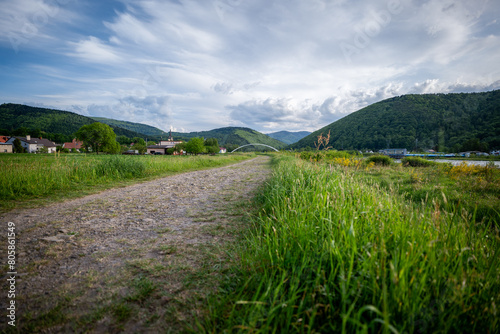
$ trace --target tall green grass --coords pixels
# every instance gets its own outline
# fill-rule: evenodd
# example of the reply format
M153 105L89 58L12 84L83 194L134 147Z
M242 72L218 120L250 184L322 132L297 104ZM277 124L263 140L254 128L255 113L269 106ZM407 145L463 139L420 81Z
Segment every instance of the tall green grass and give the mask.
M435 202L423 203L418 207L397 194L360 180L342 168L313 164L285 156L276 167L274 174L261 197L264 208L248 238L246 247L240 256L241 262L226 289L226 295L213 300L203 330L213 332L229 332L236 331L274 333L352 332L367 333L398 333L499 332L500 278L499 253L500 240L492 222L490 226L473 223L472 213L450 206L441 207Z
M105 155L42 155L16 154L0 156L0 206L5 207L10 203L36 198L44 198L81 189L88 190L95 186L111 186L121 181L130 180L138 180L192 170L221 166L247 159L249 155L240 154L236 155L212 156L127 156Z

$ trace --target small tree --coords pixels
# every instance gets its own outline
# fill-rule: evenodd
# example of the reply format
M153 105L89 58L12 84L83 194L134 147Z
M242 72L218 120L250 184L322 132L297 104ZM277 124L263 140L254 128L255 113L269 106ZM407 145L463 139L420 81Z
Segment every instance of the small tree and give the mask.
M13 143L14 147L14 153L25 153L26 151L26 149L22 146L21 141L17 138L16 138Z
M218 140L215 138L209 138L205 140L204 145L206 147L206 151L211 154L214 154L219 152L219 147Z
M187 152L197 155L204 152L205 151L204 140L203 138L196 137L192 138L186 143L186 147L185 147Z

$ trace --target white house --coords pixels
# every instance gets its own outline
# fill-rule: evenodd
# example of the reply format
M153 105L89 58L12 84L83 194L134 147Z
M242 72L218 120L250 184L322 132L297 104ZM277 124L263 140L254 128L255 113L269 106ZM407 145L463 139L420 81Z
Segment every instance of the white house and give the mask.
M48 139L40 138L33 138L29 135L27 135L26 138L22 137L11 137L7 142L7 144L13 144L16 138L20 140L22 147L24 147L28 153L36 153L40 151L43 147L47 147L48 153L52 153L56 152L56 144Z

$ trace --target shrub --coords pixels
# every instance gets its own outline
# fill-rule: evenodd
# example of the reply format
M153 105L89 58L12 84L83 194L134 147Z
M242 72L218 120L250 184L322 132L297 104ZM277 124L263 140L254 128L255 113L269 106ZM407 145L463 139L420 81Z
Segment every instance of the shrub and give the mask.
M352 155L345 151L328 150L324 151L304 151L300 153L300 159L315 162L319 162L323 161L330 162L335 161L339 159L351 159Z
M389 156L381 155L374 155L369 157L365 160L368 165L371 161L372 162L376 165L389 166L394 163L393 162L392 160Z
M317 162L322 160L324 156L324 154L323 152L315 151L317 152L311 151L304 151L300 153L300 158L303 160L311 161L315 161Z
M438 163L431 161L418 157L406 157L401 160L402 165L406 167L423 167L436 166Z
M352 155L346 151L340 151L333 150L325 152L325 158L329 160L331 160L337 158L341 158L348 159L352 157Z

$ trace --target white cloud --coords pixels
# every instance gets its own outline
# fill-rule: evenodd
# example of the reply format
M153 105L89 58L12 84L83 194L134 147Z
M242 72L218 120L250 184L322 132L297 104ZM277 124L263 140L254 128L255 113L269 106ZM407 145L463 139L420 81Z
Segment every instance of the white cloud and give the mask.
M121 57L117 53L112 47L104 43L99 39L95 37L91 36L89 38L78 42L79 43L69 43L74 47L74 52L70 54L79 58L85 61L98 63L99 64L111 64L120 61Z
M104 105L92 104L87 107L87 111L88 115L98 117L103 117L147 124L161 128L166 129L169 125L171 121L172 113L169 102L170 98L167 96L150 96L143 98L138 98L130 96L118 100L118 103L111 105Z

